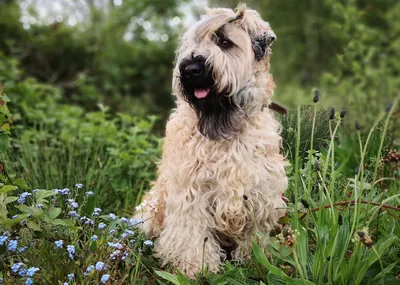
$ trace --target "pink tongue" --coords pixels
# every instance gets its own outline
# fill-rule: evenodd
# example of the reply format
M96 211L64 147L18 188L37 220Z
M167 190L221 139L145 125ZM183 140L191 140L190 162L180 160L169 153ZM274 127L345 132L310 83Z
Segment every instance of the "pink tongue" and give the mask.
M206 88L208 89L195 89L194 92L195 97L199 99L205 98L209 93L210 89Z

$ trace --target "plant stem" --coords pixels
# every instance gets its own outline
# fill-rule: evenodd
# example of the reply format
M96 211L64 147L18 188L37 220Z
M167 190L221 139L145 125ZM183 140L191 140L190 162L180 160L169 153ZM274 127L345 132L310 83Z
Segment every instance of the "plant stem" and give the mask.
M350 205L361 204L365 204L382 207L382 208L389 209L393 210L400 211L400 207L390 206L392 205L383 204L376 202L361 200L362 201L354 200L346 200L348 201L343 201L334 203L333 205L334 207ZM324 205L324 206L311 209L301 215L300 219L303 219L307 214L318 211L322 209L332 208L331 207L332 205L330 204L328 205Z

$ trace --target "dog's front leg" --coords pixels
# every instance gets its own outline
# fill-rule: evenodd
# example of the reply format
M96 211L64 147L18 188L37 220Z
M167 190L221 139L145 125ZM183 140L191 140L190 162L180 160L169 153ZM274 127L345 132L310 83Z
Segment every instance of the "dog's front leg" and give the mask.
M216 272L220 269L221 261L221 252L219 244L215 239L208 227L207 218L199 205L192 205L183 210L176 204L171 208L167 207L173 205L167 205L164 223L164 227L159 238L156 242L155 246L156 256L160 258L164 264L170 263L181 272L192 278L196 275L195 274L202 271L202 268L212 272Z

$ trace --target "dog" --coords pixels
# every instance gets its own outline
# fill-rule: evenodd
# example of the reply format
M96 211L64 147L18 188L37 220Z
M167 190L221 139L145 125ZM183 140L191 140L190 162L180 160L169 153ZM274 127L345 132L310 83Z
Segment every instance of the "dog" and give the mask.
M279 218L285 215L286 204L282 196L287 187L285 167L287 163L280 151L281 145L280 126L271 110L263 107L270 105L275 85L270 70L271 45L277 39L268 22L263 21L257 12L240 5L234 10L219 8L214 9L206 8L206 14L183 35L176 56L172 85L173 93L176 98L176 106L167 123L162 158L158 168L158 178L137 208L135 218L143 221L141 226L147 236L156 238L154 252L164 265L170 264L189 277L193 277L205 267L210 272L218 272L227 258L240 259L249 255L255 231L267 234L277 226Z

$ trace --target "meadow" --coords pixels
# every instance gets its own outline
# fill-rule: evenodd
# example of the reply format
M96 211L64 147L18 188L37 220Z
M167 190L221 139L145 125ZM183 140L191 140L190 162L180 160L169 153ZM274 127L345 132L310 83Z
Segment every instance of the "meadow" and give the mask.
M0 284L232 284L340 284L400 284L400 81L399 38L400 24L395 21L400 4L388 1L366 1L373 8L368 10L360 1L320 1L332 16L323 33L333 36L316 45L332 53L328 63L318 52L314 57L290 56L290 60L282 62L285 38L275 54L278 87L275 94L277 101L290 109L286 116L276 115L282 125L282 150L290 164L287 168L289 186L285 196L287 200L287 215L280 220L281 227L267 236L257 233L253 243L251 259L238 262L227 261L219 274L209 274L206 267L193 281L168 267L162 268L152 254L154 240L147 239L140 231L141 220L133 220L132 216L144 192L150 189L161 153L165 120L173 104L169 94L170 72L178 32L159 23L159 14L173 19L181 15L176 2L171 1L150 5L145 1L127 1L107 15L96 12L92 21L99 21L83 30L60 23L49 25L31 24L30 30L23 28L20 18L23 7L16 1L9 1L0 11L0 82ZM147 20L170 39L164 43L138 37L147 32L142 25L135 32L136 40L121 42L115 40L132 16L132 6L137 16L142 13L149 15ZM309 80L289 81L288 69L297 71L300 58L305 67L308 63L321 66L307 67ZM292 0L285 9L295 11L308 6ZM280 1L267 1L276 13L283 10ZM317 25L322 14L316 10L313 19ZM326 43L337 43L336 47L329 50ZM232 6L230 1L211 1ZM307 30L314 39L320 36ZM285 31L282 25L278 39ZM298 45L305 44L289 37Z

